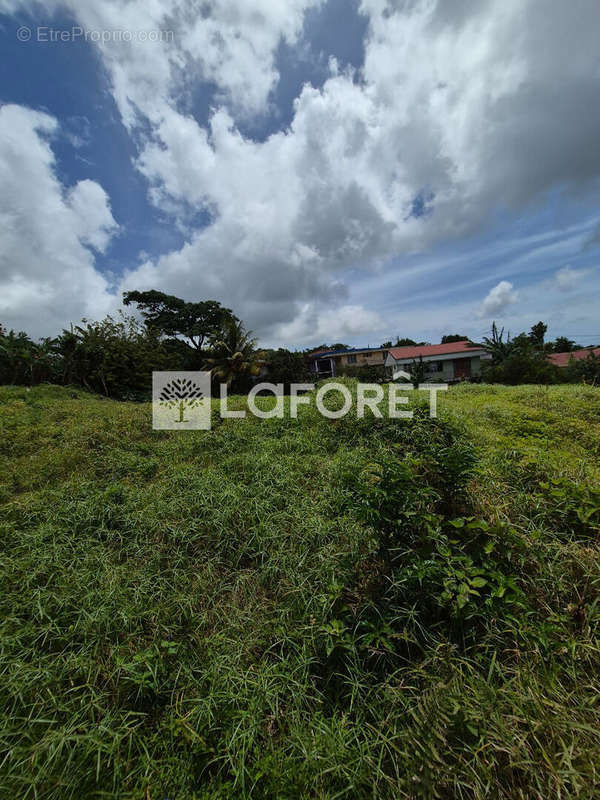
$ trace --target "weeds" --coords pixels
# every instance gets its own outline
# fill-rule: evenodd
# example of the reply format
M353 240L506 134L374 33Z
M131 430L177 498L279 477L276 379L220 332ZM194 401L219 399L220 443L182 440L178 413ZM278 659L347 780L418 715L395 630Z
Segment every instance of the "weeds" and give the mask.
M0 570L3 592L0 598L0 797L204 800L220 798L485 798L596 797L600 791L599 643L600 571L597 548L600 421L597 390L584 387L471 387L457 387L441 400L441 419L429 420L417 401L415 420L324 420L306 406L297 420L224 420L210 432L151 432L149 406L113 402L55 387L0 389Z

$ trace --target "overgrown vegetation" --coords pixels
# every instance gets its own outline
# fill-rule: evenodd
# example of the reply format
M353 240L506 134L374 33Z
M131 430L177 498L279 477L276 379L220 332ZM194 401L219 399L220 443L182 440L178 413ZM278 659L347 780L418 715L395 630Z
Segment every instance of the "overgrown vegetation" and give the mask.
M491 362L484 365L483 370L484 380L491 383L499 383L511 385L529 384L588 383L594 385L600 384L600 361L591 350L585 359L572 360L567 367L559 368L548 360L548 356L553 353L568 353L578 349L575 342L561 335L553 342L545 342L546 325L541 321L532 326L528 334L523 332L513 338L508 334L505 338L503 327L500 331L493 322L490 337L484 337L483 345L491 357Z
M500 798L597 797L600 791L599 637L600 418L597 389L585 386L515 387L463 385L442 397L440 419L429 420L417 396L414 420L326 419L303 405L299 419L215 420L212 432L152 432L149 405L121 403L60 387L0 388L0 518L2 586L0 636L0 796L43 799L92 798L195 800L213 798Z
M237 393L246 393L260 376L273 383L283 384L285 394L293 383L311 382L311 349L301 352L284 349L257 350L257 341L232 311L215 301L188 302L155 290L125 292L123 299L125 306L135 305L144 321L122 314L116 320L109 316L99 322L82 321L82 325L72 326L56 338L45 338L36 343L24 332L5 331L0 324L0 385L74 384L116 399L149 400L152 372L164 370L211 370L214 379L213 394L218 395L221 382ZM546 325L539 321L530 331L512 338L493 323L491 333L482 343L492 359L482 367L484 378L488 383L519 384L587 383L600 385L600 360L591 349L588 356L560 369L548 361L548 355L557 352L571 352L578 347L566 337L559 337L553 342L544 342ZM383 365L344 365L340 375L366 382L384 382L390 378ZM410 368L415 386L425 378L427 365L420 356ZM430 343L397 337L395 347ZM324 344L318 349L347 350L348 345L338 343L329 346ZM458 334L445 334L442 343L465 340ZM392 347L391 340L381 346Z

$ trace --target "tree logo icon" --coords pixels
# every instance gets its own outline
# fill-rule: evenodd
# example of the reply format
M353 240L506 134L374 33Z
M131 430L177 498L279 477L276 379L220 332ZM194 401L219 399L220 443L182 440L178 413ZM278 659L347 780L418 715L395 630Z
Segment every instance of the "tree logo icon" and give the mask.
M209 372L197 371L178 372L153 372L153 428L158 430L195 429L209 430L211 426L211 380Z
M198 406L204 395L198 384L189 379L181 379L175 378L166 385L160 393L160 404L174 410L178 410L179 418L175 422L181 423L188 422L184 417L185 409L191 409Z

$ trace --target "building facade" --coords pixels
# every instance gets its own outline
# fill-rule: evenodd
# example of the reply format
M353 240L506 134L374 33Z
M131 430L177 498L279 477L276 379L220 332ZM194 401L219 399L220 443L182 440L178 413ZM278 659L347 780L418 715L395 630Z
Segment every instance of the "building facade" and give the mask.
M446 344L432 345L421 345L397 348L390 348L386 360L386 366L389 377L393 378L394 374L399 371L409 372L414 362L422 359L425 369L425 380L446 383L474 378L478 378L481 374L481 363L490 357L483 348L465 340Z
M345 350L321 351L311 354L312 363L310 368L319 378L333 377L343 374L345 368L350 367L379 366L382 370L383 375L390 349L380 348L353 348Z

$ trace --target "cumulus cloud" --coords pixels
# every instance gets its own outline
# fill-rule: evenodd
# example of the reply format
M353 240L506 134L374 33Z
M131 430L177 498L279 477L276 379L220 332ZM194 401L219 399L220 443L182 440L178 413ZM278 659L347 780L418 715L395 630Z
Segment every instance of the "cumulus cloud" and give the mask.
M5 327L27 328L28 332L39 335L54 334L71 320L77 322L83 315L102 316L114 303L106 281L94 267L94 257L86 243L99 250L104 248L117 227L111 213L108 198L101 186L91 181L82 181L66 192L56 176L54 156L47 137L57 132L57 121L46 114L13 105L0 106L0 245L0 320Z
M364 66L358 75L335 68L320 89L305 84L295 102L292 125L260 142L242 136L242 120L266 114L277 79L277 50L282 40L293 46L300 41L305 12L321 0L258 1L234 0L191 4L175 0L66 0L62 3L86 28L143 30L173 29L174 42L108 42L97 45L112 80L112 90L124 123L140 145L136 166L149 182L151 200L183 225L190 206L210 212L212 222L207 228L190 232L184 248L130 270L121 287L157 288L191 297L215 297L234 307L261 336L269 336L306 317L307 304L318 315L346 303L338 273L351 267L377 269L396 256L413 253L478 229L496 208L518 208L560 185L585 190L600 179L600 163L595 156L600 128L597 63L598 10L596 0L549 4L544 0L483 0L475 5L458 0L362 0L360 10L369 19ZM207 124L190 114L189 93L201 81L215 86L213 111ZM81 228L77 234L94 247L103 245L102 223L91 219L95 242ZM484 308L497 308L502 292L484 301ZM49 10L58 6L58 0L43 0Z
M517 293L514 291L512 282L507 281L501 281L494 287L490 291L483 301L479 313L480 317L501 313L510 305L517 301Z
M91 246L99 252L104 252L114 234L118 228L112 216L107 195L99 184L90 180L84 180L77 183L68 193L66 200L67 204L74 213L74 224L78 224L74 232L82 242Z

